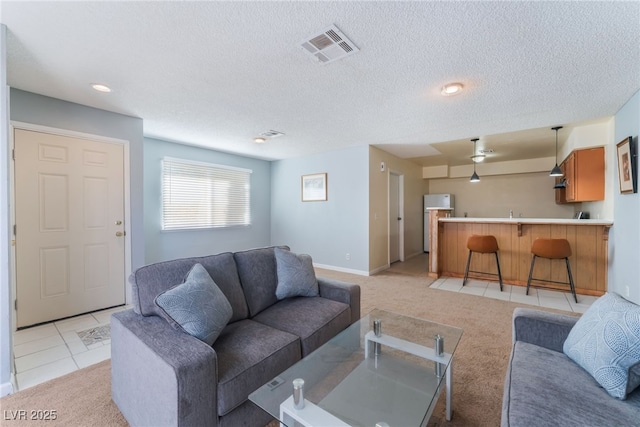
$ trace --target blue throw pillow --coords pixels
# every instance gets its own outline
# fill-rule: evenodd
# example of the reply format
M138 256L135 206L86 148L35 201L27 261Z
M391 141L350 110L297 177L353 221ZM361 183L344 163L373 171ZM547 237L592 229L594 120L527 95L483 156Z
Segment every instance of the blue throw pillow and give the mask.
M571 330L563 346L564 353L584 369L612 396L619 399L625 399L627 395L640 385L640 306L626 300L617 294L610 292L596 300L577 322Z
M155 302L165 314L187 333L210 345L214 343L232 316L232 307L224 294L218 287L203 266L197 262L191 269L184 282L160 294L155 298Z
M280 300L288 297L301 296L308 297L319 296L319 291L318 284L313 267L312 260L309 255L301 254L295 254L289 251L276 247L274 249L277 268L277 275L278 279L276 291L276 297Z

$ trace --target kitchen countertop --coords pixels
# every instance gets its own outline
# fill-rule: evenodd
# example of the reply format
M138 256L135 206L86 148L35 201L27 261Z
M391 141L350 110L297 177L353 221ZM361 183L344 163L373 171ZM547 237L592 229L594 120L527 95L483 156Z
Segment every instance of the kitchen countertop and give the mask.
M559 224L582 225L602 225L611 226L613 225L613 221L605 219L572 219L550 218L482 218L460 217L450 217L446 218L439 218L439 222L454 222L477 223L494 223L517 224Z

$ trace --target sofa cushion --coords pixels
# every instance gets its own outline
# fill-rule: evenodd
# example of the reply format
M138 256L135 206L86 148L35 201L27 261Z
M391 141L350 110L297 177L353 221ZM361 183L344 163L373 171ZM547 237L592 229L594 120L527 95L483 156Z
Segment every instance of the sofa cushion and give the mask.
M254 316L266 308L274 304L278 301L276 296L277 278L277 270L275 256L273 247L248 250L234 253L234 258L237 265L238 273L240 280L246 299L249 310L250 317ZM280 248L289 249L285 245Z
M351 314L349 305L320 297L295 297L283 300L261 312L253 320L290 333L300 337L303 358L350 325Z
M252 320L244 320L227 325L213 346L218 356L218 415L223 416L247 400L248 395L300 360L300 339L296 336L270 327Z
M280 300L285 298L298 296L307 297L319 296L318 284L313 266L311 256L304 254L296 254L280 248L275 248L274 251L276 261L277 273L277 280L276 297Z
M234 258L232 253L221 253L221 254L202 257L187 258L161 262L142 267L133 272L129 279L132 286L134 312L147 316L154 315L163 316L162 310L154 303L156 296L183 281L195 263L200 263L207 271L210 276L227 298L233 310L231 322L248 318L248 308L240 282Z
M640 390L632 393L626 401L611 398L597 383L592 377L564 354L525 342L517 341L513 348L504 388L502 416L502 427L570 426L623 426L636 425L640 416Z
M564 344L563 350L566 355L572 359L594 377L598 382L611 396L621 399L640 385L640 306L626 300L617 294L609 292L594 302L591 306L582 316L571 330Z
M225 296L215 283L201 264L196 263L189 272L184 282L162 293L156 297L156 303L173 322L177 326L191 335L210 345L213 344L232 316L232 308Z

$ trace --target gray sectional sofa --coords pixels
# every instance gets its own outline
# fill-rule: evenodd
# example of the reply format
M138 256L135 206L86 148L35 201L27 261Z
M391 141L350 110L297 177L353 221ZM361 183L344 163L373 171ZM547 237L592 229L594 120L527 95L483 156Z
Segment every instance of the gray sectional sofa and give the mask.
M134 272L129 279L133 294L133 309L114 314L111 321L112 337L112 398L130 424L136 426L264 426L271 420L270 416L248 400L247 396L360 318L360 286L318 277L319 296L277 299L275 293L278 281L274 248L260 248L241 252L167 261L143 267ZM182 281L196 263L202 264L232 306L232 317L212 346L170 325L154 301L157 296Z
M513 347L505 380L501 427L532 427L555 426L569 427L640 426L640 387L629 394L625 400L620 400L610 396L589 373L563 353L563 346L578 317L522 308L516 308L513 317Z

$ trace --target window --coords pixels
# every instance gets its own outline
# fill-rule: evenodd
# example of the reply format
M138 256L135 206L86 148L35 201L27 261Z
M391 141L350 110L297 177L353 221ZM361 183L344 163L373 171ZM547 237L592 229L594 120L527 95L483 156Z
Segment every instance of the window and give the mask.
M162 162L162 230L171 230L211 228L241 226L250 226L250 182L251 170L198 162L165 157Z

